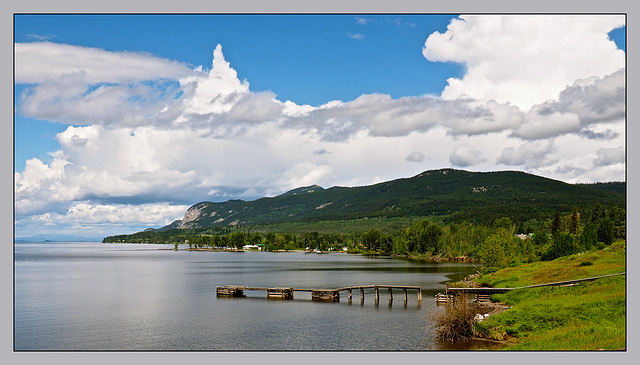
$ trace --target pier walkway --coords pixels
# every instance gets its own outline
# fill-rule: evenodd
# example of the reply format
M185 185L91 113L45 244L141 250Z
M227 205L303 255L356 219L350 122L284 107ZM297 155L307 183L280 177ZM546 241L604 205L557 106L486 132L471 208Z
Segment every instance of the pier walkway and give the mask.
M361 285L344 287L333 289L320 289L304 288L282 287L256 287L229 285L218 286L216 292L218 297L243 297L245 291L266 291L267 298L293 299L293 293L297 291L302 292L311 292L312 300L329 301L338 301L340 298L340 292L347 291L348 300L351 301L353 296L353 291L360 291L360 295L361 303L364 303L366 289L373 289L374 293L375 303L378 303L381 289L387 289L389 297L389 301L393 302L393 289L402 290L405 305L407 303L409 290L416 290L418 303L422 302L422 295L420 286L388 285Z
M446 294L437 293L436 297L438 302L447 302L457 295L468 294L477 301L489 301L492 294L501 294L513 290L533 288L549 286L570 286L577 285L582 282L592 281L603 278L621 275L626 275L626 272L618 273L594 277L572 280L548 283L518 287L506 288L482 287L449 287L448 283L446 289Z

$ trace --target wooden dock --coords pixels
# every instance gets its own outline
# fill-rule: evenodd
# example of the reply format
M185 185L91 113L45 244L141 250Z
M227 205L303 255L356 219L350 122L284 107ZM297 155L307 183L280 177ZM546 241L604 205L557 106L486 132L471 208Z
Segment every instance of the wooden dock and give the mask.
M402 290L405 305L408 300L408 290L416 290L418 303L421 303L422 299L421 287L417 286L389 285L369 285L351 286L332 289L317 289L303 288L281 287L254 287L244 286L226 285L217 287L216 293L218 297L243 297L245 291L266 291L268 299L293 299L295 291L307 292L311 292L312 301L339 301L340 297L340 292L345 291L347 292L349 303L352 299L354 290L360 290L360 295L361 303L364 303L366 289L373 289L375 301L376 305L379 302L381 289L387 289L389 298L389 302L393 302L393 290Z
M513 290L553 286L567 286L580 285L578 283L592 281L603 278L621 275L626 275L626 272L600 276L580 279L556 282L533 285L509 288L477 287L450 287L447 283L446 290L446 294L438 293L436 296L436 303L444 303L450 300L457 295L467 294L471 300L478 301L489 301L492 294L501 294Z

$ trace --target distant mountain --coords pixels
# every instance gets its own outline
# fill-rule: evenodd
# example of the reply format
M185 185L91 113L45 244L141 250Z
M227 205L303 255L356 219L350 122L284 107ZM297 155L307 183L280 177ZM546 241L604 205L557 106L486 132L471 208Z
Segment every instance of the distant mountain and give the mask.
M26 237L17 237L13 240L16 242L101 242L103 238L101 237L89 237L73 235L55 234L54 235L48 234L42 234Z
M219 226L252 225L289 221L341 220L368 217L428 216L445 216L446 221L468 221L483 223L504 216L509 217L515 222L522 222L531 219L545 219L557 212L569 214L576 205L582 211L589 210L598 202L608 207L626 207L626 183L570 184L518 171L474 172L451 169L429 170L410 178L404 178L363 187L333 187L325 189L316 185L298 188L275 197L263 198L252 201L234 200L216 203L206 201L195 204L185 212L184 218L158 230L214 227Z

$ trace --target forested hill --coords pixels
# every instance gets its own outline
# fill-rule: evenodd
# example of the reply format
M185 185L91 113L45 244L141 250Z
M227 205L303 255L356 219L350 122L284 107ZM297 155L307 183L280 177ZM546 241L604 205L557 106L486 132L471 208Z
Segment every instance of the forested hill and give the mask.
M500 217L510 217L514 223L534 219L545 220L557 212L567 214L577 207L582 211L590 211L596 202L609 208L616 207L625 208L625 183L571 184L517 171L477 172L449 169L426 171L416 176L360 187L334 187L325 189L316 185L298 188L278 196L251 201L233 200L218 203L200 202L189 208L182 219L160 229L165 230L176 228L201 228L221 226L252 225L290 221L346 220L367 217L429 216L445 216L445 221L450 222L468 221L478 223L486 223Z

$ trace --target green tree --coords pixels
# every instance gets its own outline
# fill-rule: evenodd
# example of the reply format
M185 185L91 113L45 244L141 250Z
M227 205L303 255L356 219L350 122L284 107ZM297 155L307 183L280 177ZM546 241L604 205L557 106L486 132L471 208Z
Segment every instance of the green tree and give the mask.
M599 221L600 219L605 218L606 214L605 208L600 203L596 203L592 212L591 216L590 221L595 223Z
M396 255L406 255L410 252L407 246L407 241L406 236L402 235L396 237L393 242L393 250L392 252Z
M371 229L363 235L363 243L369 250L373 250L374 251L379 250L380 246L380 243L381 231L377 229Z
M550 229L552 235L559 231L561 228L561 221L560 214L556 211L554 215L554 216Z
M589 221L584 227L579 237L579 245L581 250L587 250L591 249L596 246L598 241L597 226L594 222Z
M506 256L504 248L505 238L500 233L494 233L488 237L485 241L481 251L481 259L485 266L485 272L492 272L508 266L508 259Z
M604 243L605 245L609 245L613 243L614 239L614 227L613 222L608 216L599 220L597 226L597 231L598 241Z
M613 223L614 227L614 234L616 238L626 238L626 212L624 208L614 207L609 210L608 215L611 219Z
M493 227L496 230L504 229L512 233L514 229L514 227L510 218L506 217L501 217L494 222Z
M442 234L442 230L439 225L434 223L430 223L420 234L420 252L423 253L431 252L436 254L440 253L439 239Z
M575 234L573 235L577 234L577 233L579 226L579 218L578 207L574 207L574 208L573 212L571 216L569 229L570 233Z
M534 245L538 247L543 247L545 246L549 243L548 232L542 229L539 229L533 233L532 241Z
M566 256L577 252L577 246L575 242L575 238L573 234L562 232L558 232L553 235L552 244L548 249L542 256L542 259L546 261L553 260L559 257Z

